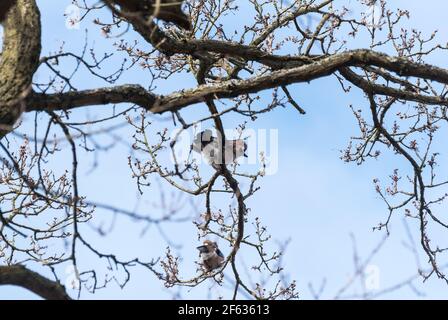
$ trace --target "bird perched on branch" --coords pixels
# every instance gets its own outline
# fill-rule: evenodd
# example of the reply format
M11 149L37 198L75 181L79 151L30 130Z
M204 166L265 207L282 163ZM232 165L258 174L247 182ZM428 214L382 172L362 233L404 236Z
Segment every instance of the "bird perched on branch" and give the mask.
M200 253L200 255L204 269L208 272L220 267L225 259L223 254L218 247L217 243L209 240L205 240L201 246L197 247Z
M158 19L173 23L178 26L182 28L187 30L191 30L192 26L189 18L182 10L182 0L113 0L116 4L120 5L120 7L126 11L133 13L140 13L146 16L152 16Z
M224 158L222 155L222 145L220 139L212 135L212 131L208 129L197 134L194 140L192 147L193 150L203 155L209 164L213 165L218 164L228 164L234 162L238 158L242 156L247 157L246 152L247 148L247 144L243 139L227 140L225 141L224 152Z

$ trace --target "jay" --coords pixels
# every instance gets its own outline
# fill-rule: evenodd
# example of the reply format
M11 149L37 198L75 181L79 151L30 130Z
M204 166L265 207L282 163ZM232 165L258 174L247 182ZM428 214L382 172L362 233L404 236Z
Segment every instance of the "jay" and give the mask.
M223 254L218 247L217 243L209 240L205 240L201 246L197 247L200 253L201 261L202 259L202 264L206 272L209 272L221 266L225 258Z
M236 159L242 156L247 157L246 153L247 147L247 143L243 139L225 140L224 157L222 157L222 149L220 139L216 137L212 136L212 132L209 128L197 134L194 140L192 147L193 150L203 155L209 164L213 165L225 163L225 164L229 164L236 161Z

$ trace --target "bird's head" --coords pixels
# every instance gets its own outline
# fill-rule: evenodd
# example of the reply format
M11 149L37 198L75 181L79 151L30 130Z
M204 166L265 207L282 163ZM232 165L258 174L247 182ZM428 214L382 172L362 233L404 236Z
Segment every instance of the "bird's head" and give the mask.
M202 253L209 253L217 250L218 248L217 243L209 240L205 240L203 243L203 245L197 247L198 250Z
M203 147L204 147L208 144L213 141L214 137L212 135L212 131L209 129L207 129L199 133L195 136L194 143Z

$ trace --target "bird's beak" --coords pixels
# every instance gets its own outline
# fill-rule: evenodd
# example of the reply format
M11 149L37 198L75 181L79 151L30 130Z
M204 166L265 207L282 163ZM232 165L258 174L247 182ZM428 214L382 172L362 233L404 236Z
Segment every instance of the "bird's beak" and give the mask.
M204 245L200 246L198 246L197 249L202 253L206 253L208 252L208 248Z

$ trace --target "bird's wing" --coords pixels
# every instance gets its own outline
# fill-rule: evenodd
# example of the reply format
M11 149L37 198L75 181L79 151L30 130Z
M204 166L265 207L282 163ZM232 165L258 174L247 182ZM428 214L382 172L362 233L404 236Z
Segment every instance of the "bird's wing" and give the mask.
M219 257L224 258L224 256L220 249L218 248L216 248L216 253Z

